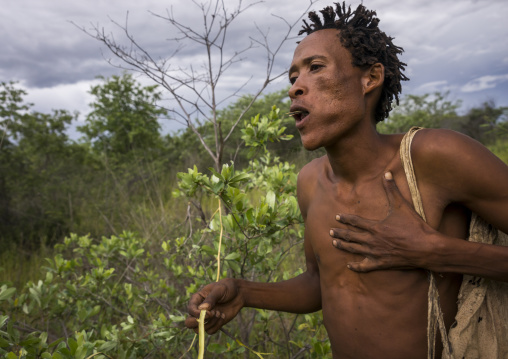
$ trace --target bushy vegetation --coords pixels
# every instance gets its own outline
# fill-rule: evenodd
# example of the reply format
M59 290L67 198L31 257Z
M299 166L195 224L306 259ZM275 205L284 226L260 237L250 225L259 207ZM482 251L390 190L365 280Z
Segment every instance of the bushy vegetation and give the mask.
M235 129L224 148L222 167L217 169L192 130L169 135L161 135L159 121L169 114L157 106L160 95L156 87L143 87L129 75L108 78L90 91L95 98L85 124L79 128L82 138L76 142L68 138L67 128L77 115L62 111L45 114L34 112L22 97L26 94L12 83L3 83L0 90L0 114L3 134L0 147L0 264L0 354L12 358L195 358L197 352L194 333L183 328L187 298L201 286L218 278L233 277L262 281L274 281L290 278L304 271L302 222L295 196L297 172L304 163L323 152L309 154L302 150L293 127L285 116L289 106L285 90L273 93L255 101L240 129ZM207 338L207 358L257 358L268 352L277 358L330 358L330 350L320 313L296 315L252 309L245 310L220 333ZM423 96L408 96L380 128L385 133L407 130L412 125L449 128L464 132L487 145L506 161L508 157L506 110L488 102L462 116L456 113L459 104L448 101L446 94L431 94ZM218 112L218 119L226 132L253 97L246 96ZM198 128L203 139L213 146L212 126L206 123ZM22 272L19 264L32 268Z

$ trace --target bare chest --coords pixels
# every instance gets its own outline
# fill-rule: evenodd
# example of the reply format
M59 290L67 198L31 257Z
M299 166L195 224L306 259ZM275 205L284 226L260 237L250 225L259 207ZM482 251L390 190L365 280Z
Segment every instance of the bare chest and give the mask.
M311 243L318 262L320 266L325 266L330 265L336 269L338 265L345 264L359 257L349 253L336 250L332 245L332 239L329 234L331 228L343 228L344 225L336 221L336 215L348 213L375 220L380 220L386 217L389 209L389 204L381 181L377 181L380 183L373 183L352 189L347 189L337 185L329 184L321 185L314 195L308 209L307 218L305 225L305 236Z
M332 239L329 234L331 228L341 228L345 226L335 220L337 214L352 214L373 220L382 220L387 216L391 208L381 178L364 183L353 188L346 188L328 182L320 183L309 204L305 226L305 237L310 240L319 265L328 266L333 266L335 271L338 264L346 264L352 261L360 260L363 258L356 255L336 250L332 245ZM430 185L420 184L420 191L427 222L430 226L445 234L459 238L467 238L468 233L469 213L465 208L457 204L448 204L443 202L436 191ZM403 169L392 169L398 189L407 202L409 206L413 207L411 195Z

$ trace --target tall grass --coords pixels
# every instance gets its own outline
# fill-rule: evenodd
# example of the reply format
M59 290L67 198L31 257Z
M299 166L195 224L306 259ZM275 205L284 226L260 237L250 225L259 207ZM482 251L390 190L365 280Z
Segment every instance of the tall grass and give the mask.
M39 247L37 252L26 252L19 246L15 244L11 244L10 247L4 249L0 254L0 283L5 283L9 285L14 286L19 290L29 281L37 281L42 278L42 274L41 267L45 265L45 258L52 256L52 248L43 244Z

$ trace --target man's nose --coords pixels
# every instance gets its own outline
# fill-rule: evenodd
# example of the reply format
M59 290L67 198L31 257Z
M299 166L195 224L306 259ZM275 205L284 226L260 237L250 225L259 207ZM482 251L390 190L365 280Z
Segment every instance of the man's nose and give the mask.
M298 78L293 84L290 88L288 93L291 100L292 100L299 96L303 95L305 91L304 92L305 87L303 85L302 81Z

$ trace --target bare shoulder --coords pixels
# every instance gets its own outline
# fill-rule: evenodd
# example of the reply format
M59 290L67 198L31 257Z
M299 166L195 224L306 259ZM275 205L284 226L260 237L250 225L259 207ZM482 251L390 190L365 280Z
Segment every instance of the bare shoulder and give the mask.
M305 165L300 171L298 175L298 182L302 181L302 183L310 181L315 180L324 167L328 164L328 160L326 156L322 156L313 160Z
M491 154L489 150L484 147L481 143L463 134L452 130L442 129L423 129L418 131L414 138L411 149L413 156L418 156L423 159L424 159L438 155L447 157L463 157L462 154L469 152L476 152L480 151L479 155L484 155Z
M431 184L442 189L443 196L449 196L450 202L472 203L480 198L487 199L502 196L508 196L508 167L498 158L484 146L470 137L454 131L442 129L422 129L415 135L412 145L411 150L416 176L419 180Z
M308 206L315 190L318 179L322 174L324 169L328 162L327 156L324 156L313 160L304 166L300 171L298 175L297 188L297 194L299 206L303 217L306 218L306 214Z

